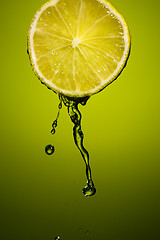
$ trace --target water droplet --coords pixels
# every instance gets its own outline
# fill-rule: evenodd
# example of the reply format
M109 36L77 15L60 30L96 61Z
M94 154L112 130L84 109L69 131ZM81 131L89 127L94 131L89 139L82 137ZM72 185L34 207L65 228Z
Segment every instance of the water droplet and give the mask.
M96 192L96 188L95 188L92 180L90 180L87 182L87 186L85 188L84 187L82 191L85 196L88 197L94 195Z
M45 149L46 154L51 155L54 153L54 149L55 150L53 145L50 144L46 146Z
M97 72L102 72L99 70L97 70Z
M61 237L57 236L56 235L55 240L60 240L60 238Z

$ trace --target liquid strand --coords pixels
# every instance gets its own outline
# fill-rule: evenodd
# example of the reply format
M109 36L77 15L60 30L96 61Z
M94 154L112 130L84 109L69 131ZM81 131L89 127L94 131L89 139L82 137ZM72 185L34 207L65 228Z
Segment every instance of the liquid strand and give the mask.
M94 184L92 180L91 169L89 163L89 154L88 152L83 145L84 134L83 133L81 127L81 119L82 117L80 112L78 108L78 104L85 105L88 99L88 97L82 98L71 98L64 96L62 96L62 99L65 105L68 109L68 113L70 117L70 118L74 125L73 130L73 134L75 143L81 154L84 160L86 167L87 185L82 191L83 192L85 196L91 196L95 194L96 192L96 188L95 190Z
M62 98L60 94L59 97L60 102L58 106L58 111L56 119L54 120L52 124L52 128L51 133L54 134L55 134L55 129L57 126L57 122L60 114L60 110L62 107Z

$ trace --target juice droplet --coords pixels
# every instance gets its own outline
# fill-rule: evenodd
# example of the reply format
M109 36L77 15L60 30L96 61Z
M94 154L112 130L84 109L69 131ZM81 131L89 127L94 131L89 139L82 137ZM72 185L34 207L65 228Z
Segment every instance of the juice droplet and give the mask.
M82 191L85 196L88 197L94 195L96 192L96 188L95 188L92 180L90 180L87 182L87 186L85 188L84 187Z
M57 236L56 235L55 240L60 240L60 238L61 237Z
M46 144L45 150L46 154L51 155L53 154L55 150L53 145L49 145L51 144L47 145Z

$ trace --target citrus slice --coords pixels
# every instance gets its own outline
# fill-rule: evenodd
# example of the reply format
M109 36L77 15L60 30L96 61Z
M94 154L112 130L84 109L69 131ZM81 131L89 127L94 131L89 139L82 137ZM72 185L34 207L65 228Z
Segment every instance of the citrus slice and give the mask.
M34 71L41 81L55 92L61 94L72 97L79 97L90 96L98 92L104 88L110 83L117 78L123 69L129 56L130 46L130 37L129 30L125 21L121 14L106 0L53 0L44 4L36 13L32 21L28 34L28 51L32 67Z

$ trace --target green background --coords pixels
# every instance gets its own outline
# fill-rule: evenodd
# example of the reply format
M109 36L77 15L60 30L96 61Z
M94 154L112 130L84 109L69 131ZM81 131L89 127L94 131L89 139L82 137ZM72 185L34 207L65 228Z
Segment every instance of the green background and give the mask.
M159 58L160 54L159 47L160 30L159 26L160 18L159 12L160 2L156 0L149 1L139 0L132 1L124 0L112 0L112 4L120 11L125 18L129 26L132 38L132 48L131 55L126 68L118 79L104 90L90 99L85 107L80 106L83 116L82 126L85 136L85 146L89 151L93 178L97 191L95 196L88 198L84 197L81 191L86 182L84 162L74 144L72 134L72 124L67 114L67 110L63 107L55 136L50 135L51 125L57 114L58 97L39 82L31 69L27 53L27 32L33 15L44 2L43 0L18 1L4 1L1 5L0 19L1 23L1 56L0 60L1 74L0 102L1 106L0 131L1 136L0 173L0 239L7 240L54 240L56 235L60 235L62 240L160 240L160 234L160 125L159 121L160 115L160 97ZM55 145L55 153L51 156L47 156L44 152L45 145L51 143Z

